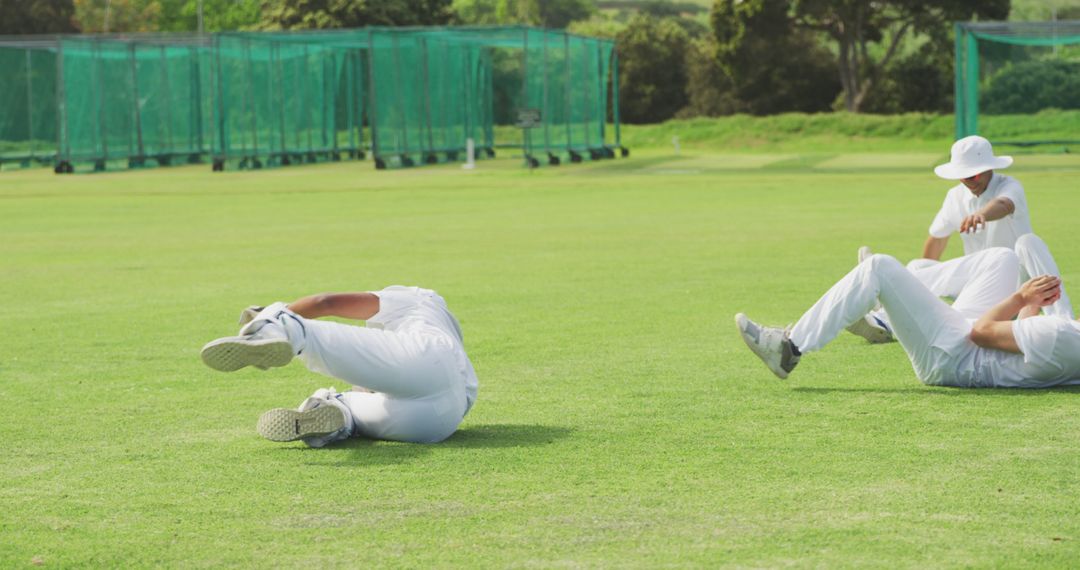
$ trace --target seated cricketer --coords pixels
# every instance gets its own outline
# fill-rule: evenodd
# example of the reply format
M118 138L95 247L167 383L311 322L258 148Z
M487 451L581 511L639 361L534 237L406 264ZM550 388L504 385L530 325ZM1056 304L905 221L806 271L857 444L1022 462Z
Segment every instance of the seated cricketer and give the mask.
M1042 309L1055 303L1061 296L1061 279L1048 275L1031 278L1017 290L1019 263L1016 253L1008 248L991 248L966 257L971 258L971 276L950 307L893 257L872 254L832 287L789 330L761 326L739 313L735 318L741 337L751 350L780 378L786 378L799 362L802 355L822 349L843 330L880 303L887 314L896 337L907 354L917 377L925 384L962 387L1040 388L1080 383L1080 322L1058 315L1041 315ZM964 316L965 306L994 302L976 321Z

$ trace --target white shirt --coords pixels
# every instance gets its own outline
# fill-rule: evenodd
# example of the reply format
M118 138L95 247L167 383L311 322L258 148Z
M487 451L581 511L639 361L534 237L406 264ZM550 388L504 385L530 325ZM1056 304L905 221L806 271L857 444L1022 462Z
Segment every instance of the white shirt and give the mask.
M990 349L980 349L976 357L977 376L984 381L990 380L997 387L1036 388L1067 384L1080 384L1080 322L1062 317L1041 315L1014 321L1012 325L1013 333L1022 354L1018 354Z
M1030 220L1023 187L1015 178L994 172L986 190L980 196L976 196L961 183L949 190L941 208L935 217L929 229L929 234L936 238L945 238L959 231L961 223L966 216L973 214L998 197L1008 198L1014 204L1014 212L998 220L986 223L986 228L971 234L965 233L960 235L964 246L964 254L968 255L992 247L1006 247L1013 250L1016 240L1022 235L1033 232Z
M444 299L434 291L417 287L391 286L379 291L371 292L379 297L380 305L379 312L366 321L366 326L404 333L438 334L449 338L455 347L455 354L458 358L457 366L464 376L468 410L476 400L478 389L478 381L475 371L464 350L462 332L456 319L450 312Z

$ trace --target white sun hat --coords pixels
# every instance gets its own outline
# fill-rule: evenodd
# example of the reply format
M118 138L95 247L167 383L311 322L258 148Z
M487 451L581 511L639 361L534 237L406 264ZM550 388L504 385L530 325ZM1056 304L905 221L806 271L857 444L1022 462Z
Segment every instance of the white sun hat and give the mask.
M985 138L978 136L968 136L957 141L952 145L950 162L937 166L934 170L935 174L944 179L964 179L989 170L1006 168L1013 163L1013 158L1009 156L994 157L990 142Z

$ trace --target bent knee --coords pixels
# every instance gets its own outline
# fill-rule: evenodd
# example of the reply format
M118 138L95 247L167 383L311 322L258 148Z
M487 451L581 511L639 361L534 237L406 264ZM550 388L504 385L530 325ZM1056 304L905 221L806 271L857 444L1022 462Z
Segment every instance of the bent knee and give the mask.
M1015 264L1020 262L1017 252L1012 249L1004 247L993 247L987 249L985 255L990 259L996 262L1001 263Z
M922 270L942 263L938 260L926 258L917 258L908 262L906 266L908 270L913 272Z
M1036 234L1032 233L1027 233L1018 237L1016 241L1016 245L1029 245L1035 243L1044 243L1042 239Z
M1017 238L1014 248L1016 252L1021 254L1030 249L1045 249L1047 244L1037 235L1033 233L1028 233Z
M880 268L901 268L904 266L894 257L886 254L882 254L873 254L863 262L866 263L871 267Z

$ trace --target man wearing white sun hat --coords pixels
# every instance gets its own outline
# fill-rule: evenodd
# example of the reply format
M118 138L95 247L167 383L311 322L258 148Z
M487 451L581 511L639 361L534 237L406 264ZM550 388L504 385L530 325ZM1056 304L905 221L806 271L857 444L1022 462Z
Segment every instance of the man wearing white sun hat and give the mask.
M1011 156L995 156L990 142L981 136L969 136L955 142L952 147L950 161L937 166L934 171L940 178L961 181L948 191L942 206L931 223L921 258L912 261L906 266L931 292L942 297L955 297L971 277L972 264L966 257L992 247L1004 247L1015 250L1020 260L1021 281L1040 275L1060 276L1060 272L1044 241L1033 233L1023 187L1015 178L996 172L1013 164ZM848 330L874 343L894 340L887 318L880 309L853 323ZM965 257L942 262L940 258L952 234L958 232L963 242ZM1072 318L1073 312L1069 299L1062 288L1060 299L1043 309L1046 314ZM982 304L974 303L965 317L976 319L993 304L989 302ZM870 248L862 247L859 253L860 262L870 255Z

